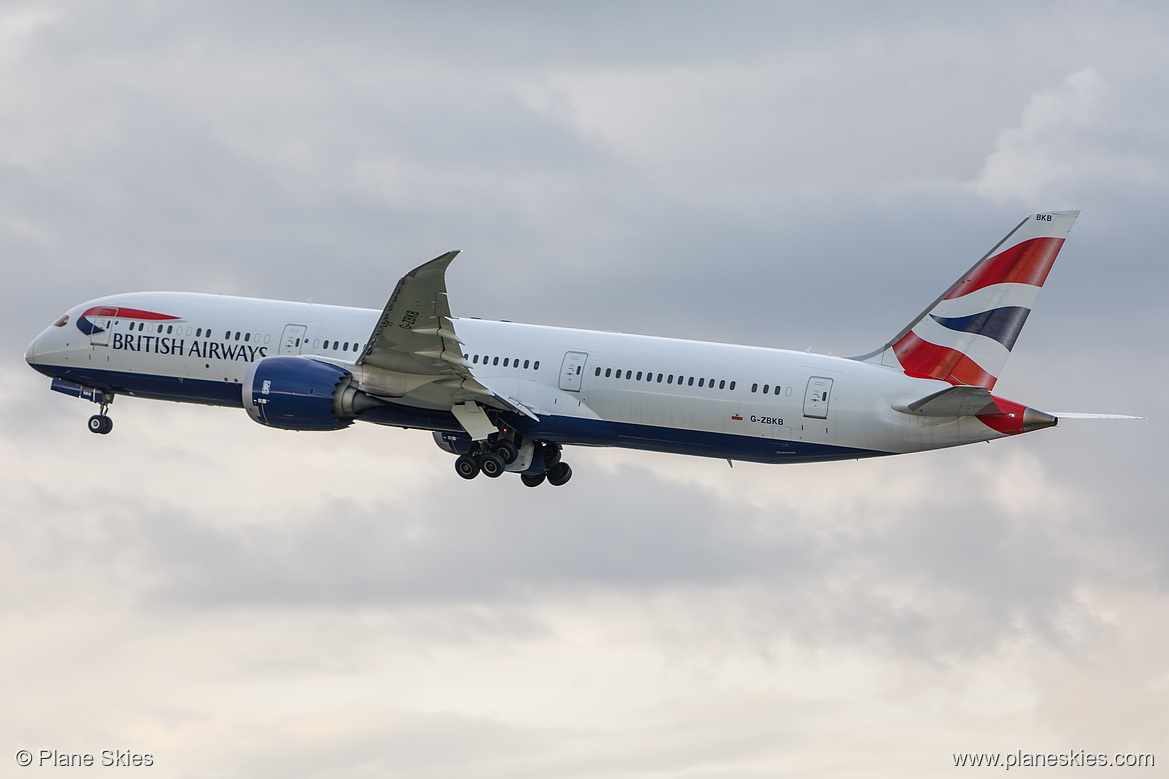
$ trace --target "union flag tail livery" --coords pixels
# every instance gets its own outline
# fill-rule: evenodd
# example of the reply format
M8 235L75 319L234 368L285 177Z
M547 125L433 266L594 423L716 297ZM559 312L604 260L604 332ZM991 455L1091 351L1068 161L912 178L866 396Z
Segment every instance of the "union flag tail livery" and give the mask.
M860 358L872 363L901 368L907 376L944 380L953 385L993 388L1054 262L1078 214L1079 210L1040 212L1024 220L883 349Z
M452 311L444 278L458 251L447 252L402 277L382 310L176 292L142 292L111 295L75 305L36 338L25 353L29 365L52 379L51 390L99 404L100 412L89 419L89 430L106 435L113 427L106 410L117 396L229 406L271 429L302 431L342 430L357 422L432 431L437 445L455 456L455 470L462 479L516 473L524 485L564 485L573 472L561 454L571 446L618 447L775 464L857 459L929 450L1003 438L1055 426L1059 417L990 393L1078 212L1056 211L1030 215L893 340L872 354L854 357L457 317Z

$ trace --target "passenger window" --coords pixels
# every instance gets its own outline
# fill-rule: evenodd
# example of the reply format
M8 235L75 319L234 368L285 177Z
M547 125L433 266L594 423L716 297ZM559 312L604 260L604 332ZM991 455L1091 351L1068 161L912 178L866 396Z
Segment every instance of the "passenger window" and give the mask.
M245 342L250 341L250 333L246 333L244 338Z
M201 337L202 333L201 328L197 328L195 333L196 337Z
M694 377L689 377L688 381L687 382L688 386L693 386L694 384Z
M704 380L703 378L699 378L698 385L700 388L704 386Z
M675 375L671 374L667 376L667 384L672 384L673 382L674 376Z
M495 357L493 358L493 362L492 364L496 366L500 364L499 363L500 358L499 357Z
M529 368L530 361L526 359L525 358L523 365L524 370Z
M734 391L736 386L736 382L732 380L729 385L729 390Z
M173 331L173 326L168 325L167 332L167 334L171 334Z
M774 389L774 394L779 396L781 389L780 385L776 385Z
M503 363L504 368L509 366L509 358L504 358Z
M540 365L540 363L538 360L534 362L533 367L534 370L538 370Z
M602 368L598 367L595 370L595 376L599 377L601 374L601 369Z
M314 339L313 342L313 348L318 348L320 343L319 339Z
M719 383L719 388L720 390L725 388L725 380L720 380Z
M770 385L768 384L764 384L763 387L763 391L762 389L763 394L767 394L769 391Z
M636 375L636 380L641 380L643 375L643 371L638 371Z
M663 380L663 374L659 373L656 379L657 383L661 383Z
M753 393L757 392L758 387L758 383L753 383L751 390L752 394Z
M473 356L472 363L477 364L479 360L479 354L478 356L477 354Z

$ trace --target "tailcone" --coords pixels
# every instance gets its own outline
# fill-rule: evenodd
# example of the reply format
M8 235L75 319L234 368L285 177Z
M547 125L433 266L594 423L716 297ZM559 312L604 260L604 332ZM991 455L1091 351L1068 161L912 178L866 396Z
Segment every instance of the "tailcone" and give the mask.
M1054 415L1028 407L1024 409L1022 419L1022 432L1030 432L1045 428L1056 426L1058 422L1058 418Z
M993 402L975 416L989 427L1004 435L1015 435L1055 426L1059 421L1054 415L996 396L992 395Z

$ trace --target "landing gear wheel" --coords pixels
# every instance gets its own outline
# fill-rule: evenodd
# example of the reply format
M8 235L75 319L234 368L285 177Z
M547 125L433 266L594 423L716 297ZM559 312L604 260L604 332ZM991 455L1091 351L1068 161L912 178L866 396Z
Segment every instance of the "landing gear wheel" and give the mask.
M544 444L544 461L545 469L550 470L561 461L562 450L559 444L552 443Z
M519 455L518 447L511 441L505 439L497 442L493 448L494 452L501 457L505 465L510 465L515 462Z
M545 480L545 474L525 474L521 474L521 480L524 485L528 487L536 487L542 484Z
M104 435L110 433L113 427L112 419L104 415L92 415L88 422L88 427L91 432Z
M505 470L505 465L501 456L493 452L488 452L479 456L478 461L478 465L482 473L489 478L498 478Z
M548 483L554 486L561 486L567 483L570 479L572 475L572 471L569 465L564 462L559 462L547 472L547 479Z
M468 455L462 455L457 458L455 464L455 468L458 475L465 479L473 479L480 473L480 467L477 461L472 457Z

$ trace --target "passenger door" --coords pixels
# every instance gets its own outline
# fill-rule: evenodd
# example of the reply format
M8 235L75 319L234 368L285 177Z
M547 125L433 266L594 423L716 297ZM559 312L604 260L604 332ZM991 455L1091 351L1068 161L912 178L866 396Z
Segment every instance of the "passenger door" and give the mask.
M820 419L828 419L830 396L834 379L822 377L811 377L808 382L805 395L803 411L805 417Z
M301 352L306 326L295 324L289 324L284 328L279 347L279 355L299 355Z
M110 334L113 324L113 319L117 313L117 308L102 308L89 317L92 327L90 335L90 341L92 346L109 346L110 340Z
M571 351L566 353L562 366L559 384L560 389L568 391L579 392L582 386L583 372L588 353Z

